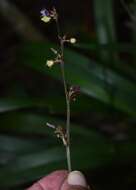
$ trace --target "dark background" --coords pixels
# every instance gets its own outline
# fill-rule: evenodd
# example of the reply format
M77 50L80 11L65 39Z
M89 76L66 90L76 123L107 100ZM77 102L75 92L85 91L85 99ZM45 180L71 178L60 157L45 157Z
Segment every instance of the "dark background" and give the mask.
M78 42L74 45L66 45L65 52L65 68L68 85L78 85L82 88L80 95L77 99L71 106L71 130L72 140L71 144L72 162L72 166L73 170L80 170L84 172L90 184L97 190L115 189L132 190L136 188L136 130L135 126L136 122L136 34L136 5L134 1L104 0L83 0L77 1L51 0L0 0L0 22L1 26L0 37L0 140L0 189L5 190L9 190L24 189L29 186L35 181L54 170L67 168L64 148L61 142L55 136L52 129L50 129L46 126L46 122L48 122L65 127L65 101L59 66L55 65L51 70L46 67L46 60L54 57L50 50L51 46L55 48L58 42L56 34L56 30L54 22L45 24L40 19L40 11L44 8L50 9L55 6L59 14L59 20L62 33L70 37L75 37Z

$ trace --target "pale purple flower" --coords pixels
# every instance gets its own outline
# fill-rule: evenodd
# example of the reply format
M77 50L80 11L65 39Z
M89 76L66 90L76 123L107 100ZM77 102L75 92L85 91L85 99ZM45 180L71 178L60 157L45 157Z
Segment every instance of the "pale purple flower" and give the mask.
M50 14L48 10L46 9L42 9L40 12L42 17L46 16L49 17L50 17Z

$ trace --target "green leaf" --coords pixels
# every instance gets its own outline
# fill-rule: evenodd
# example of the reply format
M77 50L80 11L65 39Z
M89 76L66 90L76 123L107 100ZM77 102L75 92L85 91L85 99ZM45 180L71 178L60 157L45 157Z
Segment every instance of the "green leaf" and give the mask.
M64 95L55 95L55 99L52 95L52 90L49 95L44 98L45 99L41 98L27 97L23 98L18 96L19 97L5 98L1 98L0 101L0 113L12 112L17 110L20 111L24 109L34 108L43 109L48 109L48 111L50 114L53 110L53 112L58 114L60 113L64 113L65 111L65 99ZM76 114L81 113L85 111L89 111L93 109L98 111L103 110L103 111L108 109L107 108L104 104L95 100L91 99L86 96L82 95L81 95L77 98L79 101L74 102L71 104L72 108L71 112ZM59 110L58 108L59 106Z
M66 125L64 121L55 117L50 117L47 115L43 116L39 114L26 113L18 112L10 112L5 114L0 115L0 132L4 133L0 137L0 150L1 154L0 161L0 188L11 188L21 184L28 183L41 177L56 169L66 168L65 149L61 143L54 135L52 129L44 127L45 122L50 121L54 124L59 124L63 126ZM112 164L113 161L124 162L129 160L133 163L135 152L135 142L131 143L123 142L125 143L111 143L111 140L107 140L102 134L100 134L94 130L82 126L71 124L71 134L72 144L71 148L72 162L73 169L78 169L82 170L87 169L94 169ZM6 131L9 134L5 134Z
M132 115L136 115L136 111L135 98L136 87L134 83L123 77L117 73L105 67L105 72L103 66L100 65L86 57L80 54L73 51L67 49L65 52L65 59L66 61L65 68L68 82L71 84L75 84L80 85L82 92L89 96L99 100L117 109ZM51 56L49 49L55 45L50 44L33 44L27 45L20 51L21 55L20 60L21 58L22 63L44 73L54 77L60 80L61 76L60 71L58 65L54 66L52 69L48 69L43 62L44 58L47 59ZM106 71L106 76L104 75Z

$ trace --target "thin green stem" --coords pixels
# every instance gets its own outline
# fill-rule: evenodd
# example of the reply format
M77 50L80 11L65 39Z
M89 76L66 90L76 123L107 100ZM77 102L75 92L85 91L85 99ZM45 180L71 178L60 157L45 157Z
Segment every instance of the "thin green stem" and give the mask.
M67 163L68 167L68 170L70 173L71 169L71 162L70 147L70 103L68 95L67 86L65 78L64 66L64 62L61 62L61 68L62 78L64 86L65 96L66 98L67 112L66 128L67 143L66 148Z
M69 98L67 85L66 80L65 74L64 63L64 44L63 40L61 36L60 29L58 21L58 19L56 19L56 25L57 29L58 37L60 43L61 59L60 67L61 67L62 78L63 82L65 95L66 103L66 107L67 111L66 116L67 117L66 120L66 135L67 139L66 152L67 162L68 170L70 173L72 169L71 168L71 161L70 146L70 100Z

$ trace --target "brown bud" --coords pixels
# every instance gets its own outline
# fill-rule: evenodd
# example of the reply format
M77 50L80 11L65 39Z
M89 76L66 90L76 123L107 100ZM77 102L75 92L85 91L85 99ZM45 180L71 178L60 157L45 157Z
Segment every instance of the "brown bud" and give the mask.
M73 101L75 101L77 96L79 95L80 91L80 87L78 86L71 86L69 90L69 99Z

